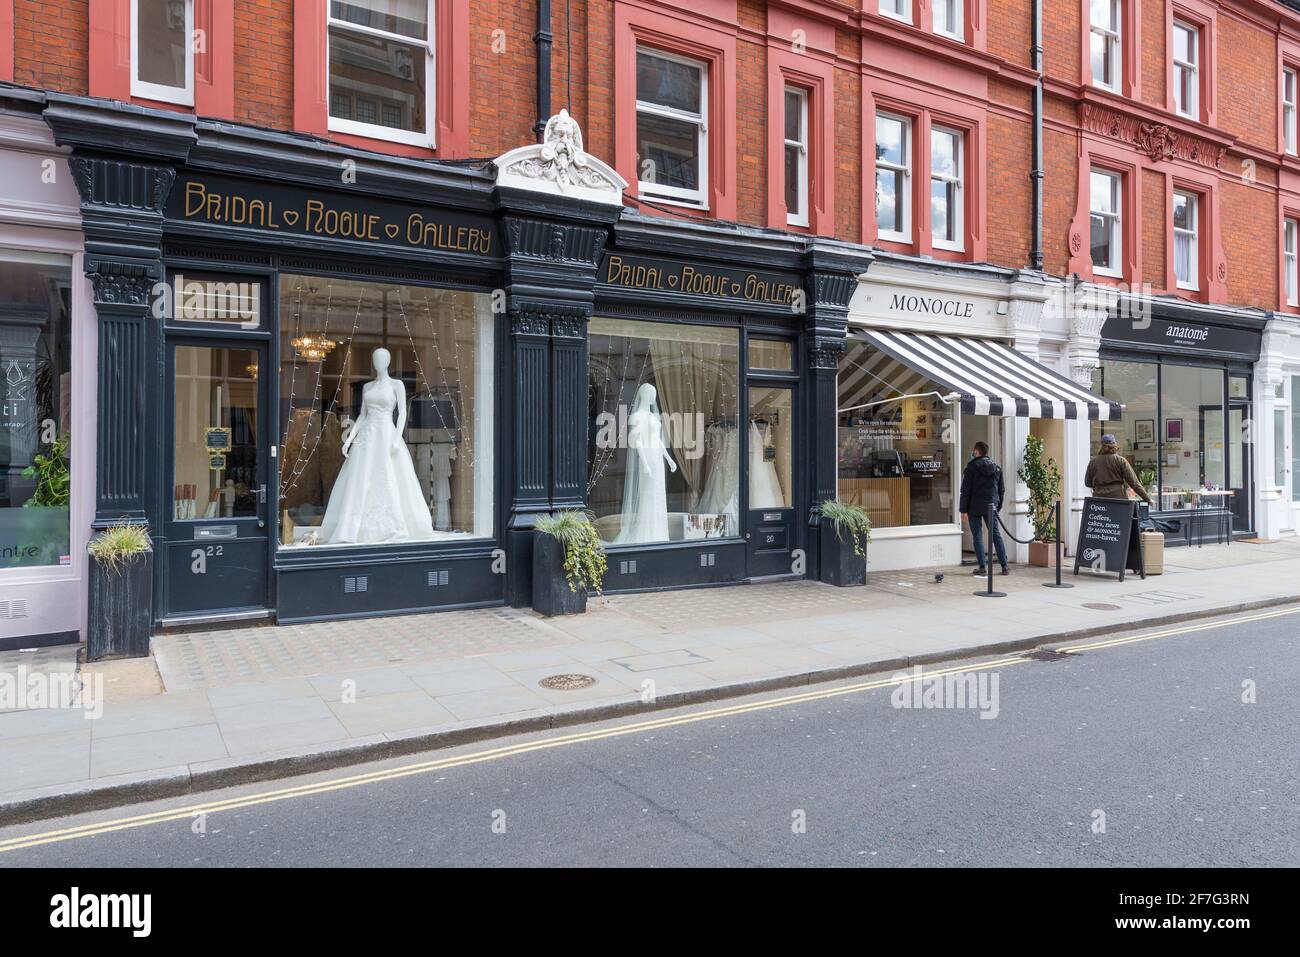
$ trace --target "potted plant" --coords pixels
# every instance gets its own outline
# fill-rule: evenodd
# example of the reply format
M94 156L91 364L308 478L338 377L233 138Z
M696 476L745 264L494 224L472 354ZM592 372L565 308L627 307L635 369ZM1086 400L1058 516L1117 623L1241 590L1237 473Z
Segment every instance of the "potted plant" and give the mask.
M23 504L23 510L16 517L23 530L23 539L35 545L41 552L37 564L54 565L66 560L69 553L69 528L71 479L68 457L68 438L62 437L51 443L46 453L33 455L32 463L21 471L21 478L35 482L31 494Z
M590 515L585 511L573 509L539 517L535 524L536 533L533 554L533 609L546 616L577 614L585 611L588 593L600 594L607 564L604 546Z
M1158 499L1158 489L1156 488L1157 474L1155 469L1149 467L1145 467L1137 470L1137 477L1139 482L1154 502Z
M867 512L861 507L836 500L828 500L821 503L820 510L821 531L820 540L820 581L840 587L865 584L867 545L870 541L871 523Z
M152 543L146 526L123 519L95 535L89 543L90 565L90 586L87 643L87 660L95 660L109 656L142 657L149 655L152 612Z
M1052 567L1055 563L1055 540L1057 532L1055 521L1055 504L1058 500L1061 484L1061 473L1054 459L1044 459L1044 444L1040 437L1031 435L1027 438L1022 466L1016 475L1028 488L1030 517L1033 528L1034 538L1029 547L1029 559L1031 566Z

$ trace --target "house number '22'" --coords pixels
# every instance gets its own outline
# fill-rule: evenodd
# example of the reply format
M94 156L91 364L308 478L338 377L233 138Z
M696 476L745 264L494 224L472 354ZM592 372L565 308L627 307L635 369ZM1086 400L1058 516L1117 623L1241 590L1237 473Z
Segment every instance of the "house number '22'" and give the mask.
M210 545L205 548L196 548L192 550L191 555L192 559L191 570L193 574L206 574L207 557L221 557L224 552L224 546L218 545Z

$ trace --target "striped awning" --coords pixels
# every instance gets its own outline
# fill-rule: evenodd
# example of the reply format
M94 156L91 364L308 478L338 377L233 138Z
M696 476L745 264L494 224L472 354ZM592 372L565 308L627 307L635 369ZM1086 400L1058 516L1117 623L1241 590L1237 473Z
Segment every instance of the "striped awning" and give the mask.
M911 370L921 380L932 382L939 392L959 398L963 413L1039 418L1111 420L1120 418L1122 406L1101 397L1065 377L1037 363L1000 342L966 337L880 330L855 329L850 335L865 341L893 361ZM919 391L915 381L908 388Z

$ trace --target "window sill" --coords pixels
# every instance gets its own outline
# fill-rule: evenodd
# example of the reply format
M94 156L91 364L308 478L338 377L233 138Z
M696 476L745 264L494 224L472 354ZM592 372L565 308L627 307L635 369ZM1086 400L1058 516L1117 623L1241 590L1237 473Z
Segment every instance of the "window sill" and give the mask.
M689 200L652 193L648 193L639 189L637 199L646 202L663 204L708 213L709 207L701 201Z
M131 96L133 100L138 99L190 109L194 109L195 101L193 89L185 90L178 90L177 88L135 81L131 85Z
M372 140L431 148L435 146L434 137L428 133L395 129L362 122L343 119L329 116L327 128L332 133L338 133L361 137Z

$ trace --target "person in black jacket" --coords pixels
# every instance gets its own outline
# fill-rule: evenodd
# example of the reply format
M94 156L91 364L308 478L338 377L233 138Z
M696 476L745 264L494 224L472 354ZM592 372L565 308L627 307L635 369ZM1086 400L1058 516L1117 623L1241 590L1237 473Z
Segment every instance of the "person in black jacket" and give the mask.
M977 441L973 447L973 454L964 471L960 491L960 513L969 520L978 566L972 574L977 575L986 574L986 557L981 526L988 523L990 505L999 512L1005 495L1002 469L988 457L989 447L984 441ZM1010 573L999 522L995 517L989 534L1004 576Z

